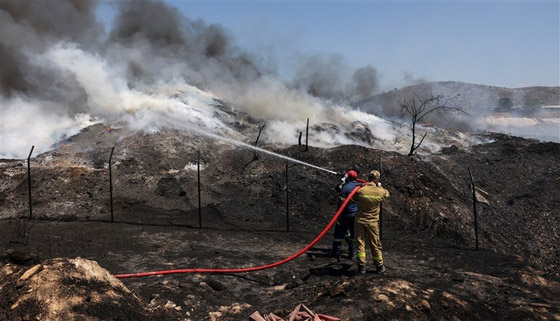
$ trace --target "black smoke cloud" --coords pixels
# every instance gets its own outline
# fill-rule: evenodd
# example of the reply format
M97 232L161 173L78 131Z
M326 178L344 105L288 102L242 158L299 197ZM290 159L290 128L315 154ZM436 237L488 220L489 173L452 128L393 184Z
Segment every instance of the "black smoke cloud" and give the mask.
M352 78L352 82L349 83L350 88L351 100L355 101L359 100L363 100L368 98L372 96L378 88L379 83L378 74L377 70L371 66L368 66L357 69L354 73Z
M370 66L359 68L353 71L345 59L340 55L313 55L301 59L297 70L291 85L293 87L302 89L311 95L321 98L338 101L356 101L365 99L371 97L377 89L379 83L377 70Z
M22 93L40 99L54 100L62 104L67 103L76 106L86 101L82 93L71 80L51 70L46 66L42 66L32 63L30 56L44 52L50 46L61 41L69 41L80 44L85 47L97 46L103 34L103 28L95 19L94 10L96 2L84 0L50 1L44 0L31 1L13 0L1 0L0 5L0 57L2 64L0 71L0 94L8 98L16 93Z
M45 100L59 95L67 105L85 101L82 93L71 78L58 74L48 67L30 63L29 54L39 54L57 43L64 42L77 44L80 49L100 54L107 60L127 65L130 86L148 86L159 81L180 77L196 86L213 91L233 100L264 77L275 77L276 73L269 57L241 50L235 46L233 37L222 26L182 16L178 10L162 2L150 0L126 1L115 4L119 11L115 19L113 29L106 35L103 27L95 18L96 0L36 0L0 0L0 56L4 66L0 71L0 93L7 97L14 92L22 92ZM304 91L316 97L337 101L358 100L371 96L378 87L377 71L370 66L352 70L342 56L318 56L302 58L300 67L287 86Z
M202 20L194 20L181 16L177 10L159 2L143 0L123 3L120 7L120 14L115 21L115 27L110 36L110 42L117 44L125 44L129 47L142 48L144 55L134 66L135 77L145 77L143 81L154 81L163 76L158 71L170 72L164 65L172 65L197 86L216 91L232 99L239 93L245 93L248 87L261 80L263 76L274 76L276 72L270 63L270 59L259 54L244 52L235 46L233 38L222 26L214 24L207 25ZM378 87L378 77L375 68L368 66L352 71L343 57L339 55L317 55L301 58L298 69L290 82L289 87L302 90L316 97L338 101L359 100L370 97ZM182 61L187 65L181 66L168 60Z
M162 3L140 0L142 1L124 2L120 7L120 12L115 21L115 28L111 31L110 40L113 42L125 42L129 45L134 44L135 40L146 40L156 47L162 46L168 48L174 45L186 46L186 42L181 25L182 18L178 11L167 6Z
M21 91L25 91L29 84L25 80L23 72L20 67L23 62L19 59L15 52L3 44L0 44L0 61L2 61L2 68L0 68L0 93L5 95L9 95L11 90Z
M349 69L342 56L336 55L328 57L320 55L315 55L304 58L300 62L300 66L294 77L293 86L298 88L302 88L315 97L319 97L328 99L332 99L344 96L344 84L341 79L345 78L345 72Z
M201 87L210 88L216 83L241 82L251 82L263 74L260 62L265 61L232 46L232 37L219 25L208 25L200 20L191 20L180 15L178 11L161 2L144 0L121 2L113 29L107 38L102 27L95 18L96 1L76 0L36 1L24 0L0 0L0 56L4 65L0 70L0 93L7 97L16 92L40 98L56 96L73 96L72 79L64 79L64 75L56 74L47 66L32 64L30 56L41 53L60 42L72 43L89 52L98 53L112 62L128 62L131 85L150 84L165 78L181 76ZM48 93L47 90L55 90L56 94ZM53 86L53 78L59 87Z
M46 41L56 38L70 40L85 43L92 42L99 34L102 30L100 25L96 21L93 9L95 8L97 2L92 0L36 0L32 1L20 0L2 0L0 3L0 11L2 12L3 22L10 22L18 25L21 27L20 31L25 30L36 33L39 37L47 37ZM11 34L11 39L2 38L8 41L13 40L14 34ZM31 46L36 45L38 41L28 44ZM25 37L30 35L19 35Z
M238 84L249 84L257 80L267 68L261 63L265 59L260 59L256 56L238 49L233 43L232 37L222 26L215 24L208 25L201 20L193 20L181 15L178 10L160 2L143 0L122 3L120 7L120 12L115 21L115 26L110 35L109 40L111 45L135 51L135 58L130 61L132 74L136 81L150 83L175 75L179 74L191 83L204 89L216 90L234 82Z

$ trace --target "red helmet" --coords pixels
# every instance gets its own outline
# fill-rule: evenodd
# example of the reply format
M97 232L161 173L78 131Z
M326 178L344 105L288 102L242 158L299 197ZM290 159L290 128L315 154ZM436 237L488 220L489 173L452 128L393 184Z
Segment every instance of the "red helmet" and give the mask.
M353 170L351 170L347 172L347 177L352 179L356 179L357 177L357 172Z

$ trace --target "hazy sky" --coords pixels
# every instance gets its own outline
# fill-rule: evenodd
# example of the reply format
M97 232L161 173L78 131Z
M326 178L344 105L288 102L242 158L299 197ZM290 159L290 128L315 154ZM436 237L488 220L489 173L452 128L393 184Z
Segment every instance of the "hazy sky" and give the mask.
M373 66L379 71L382 89L402 86L404 77L434 81L450 80L505 87L546 86L560 86L560 0L538 1L337 1L194 1L167 0L166 2L191 19L202 19L208 24L220 24L228 31L242 49L265 54L272 59L280 73L288 74L299 55L342 55L351 67ZM98 11L99 19L110 25L116 9L111 5L119 1L102 1Z

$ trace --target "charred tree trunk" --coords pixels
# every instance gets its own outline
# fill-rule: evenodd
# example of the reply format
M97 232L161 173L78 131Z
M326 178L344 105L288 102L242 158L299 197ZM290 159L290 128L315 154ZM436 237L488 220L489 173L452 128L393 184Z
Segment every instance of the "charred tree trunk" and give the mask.
M254 146L257 147L258 142L261 135L262 130L265 128L266 124L264 124L259 128L259 132L255 142ZM258 160L259 158L259 157L256 150L255 149L253 160Z
M479 251L478 250L479 246L478 235L478 229L477 208L476 187L474 181L470 167L468 167L471 183L472 192L473 204L474 221L475 239L475 250Z
M259 160L260 157L258 155L256 150L255 148L253 158L248 163L247 162L243 168L242 167L241 174L248 166L248 165L255 161ZM256 148L262 131L265 128L266 124L265 124L259 128L259 132L254 145Z
M413 119L412 126L412 141L409 153L408 152L408 156L412 156L414 154L415 150L414 145L415 147L415 129L416 121L417 120Z

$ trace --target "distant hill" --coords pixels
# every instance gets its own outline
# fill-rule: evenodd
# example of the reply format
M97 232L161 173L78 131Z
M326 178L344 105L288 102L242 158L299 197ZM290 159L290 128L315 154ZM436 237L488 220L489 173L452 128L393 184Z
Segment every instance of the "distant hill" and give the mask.
M544 105L560 105L560 87L539 87L509 88L489 86L450 81L446 82L432 82L419 84L393 90L376 95L368 99L355 103L354 106L366 111L387 116L399 116L400 112L399 101L412 98L416 95L421 98L425 98L432 93L435 95L441 94L450 97L459 94L459 97L454 101L454 105L462 107L465 111L472 115L486 114L492 112L501 98L510 98L514 106L522 106L525 99L534 99Z

